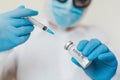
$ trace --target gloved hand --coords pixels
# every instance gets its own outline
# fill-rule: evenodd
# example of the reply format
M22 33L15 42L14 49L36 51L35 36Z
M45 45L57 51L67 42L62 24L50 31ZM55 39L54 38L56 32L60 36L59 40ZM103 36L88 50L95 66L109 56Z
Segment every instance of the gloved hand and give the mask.
M0 14L0 51L3 51L11 49L23 43L27 40L28 40L29 37L31 32L32 32L34 28L32 23L23 17L25 17L34 16L38 14L38 12L31 9L26 8L23 6L21 6L16 9L6 13Z
M85 40L81 41L80 42L77 47L77 49L81 52L83 52L81 53L89 59L87 60L93 61L90 66L89 66L85 69L83 69L88 76L93 80L111 80L111 79L115 73L117 68L117 60L113 53L109 50L107 46L99 41L100 40L95 39L91 39L90 41ZM72 57L72 62L73 62L80 67L81 67L79 63L73 58Z

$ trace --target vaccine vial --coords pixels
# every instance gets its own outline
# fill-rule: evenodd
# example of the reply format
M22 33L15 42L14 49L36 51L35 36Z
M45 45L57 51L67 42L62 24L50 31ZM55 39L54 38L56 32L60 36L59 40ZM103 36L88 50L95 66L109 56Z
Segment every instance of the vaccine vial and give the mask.
M88 67L91 63L91 61L89 61L87 57L83 56L81 52L77 50L76 46L75 45L72 41L69 41L65 44L64 49L69 51L69 54L71 54L71 56L75 58L78 62L84 69Z

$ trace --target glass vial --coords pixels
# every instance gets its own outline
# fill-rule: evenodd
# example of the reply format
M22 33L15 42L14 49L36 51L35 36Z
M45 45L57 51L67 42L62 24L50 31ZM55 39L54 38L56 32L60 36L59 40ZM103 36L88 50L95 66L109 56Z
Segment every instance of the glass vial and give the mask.
M78 61L78 62L84 69L88 67L91 63L88 59L87 57L83 56L81 52L76 49L76 47L72 41L70 41L66 43L64 47L64 49L69 51L69 52L72 56L73 57Z

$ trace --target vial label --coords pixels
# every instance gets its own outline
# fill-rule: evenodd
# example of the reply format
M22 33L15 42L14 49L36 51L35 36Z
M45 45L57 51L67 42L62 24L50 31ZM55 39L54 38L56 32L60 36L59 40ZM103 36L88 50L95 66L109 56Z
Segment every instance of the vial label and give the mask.
M84 57L81 52L77 50L75 46L71 46L69 49L69 53L76 59L83 68L86 68L90 63L90 61L86 58L88 57Z

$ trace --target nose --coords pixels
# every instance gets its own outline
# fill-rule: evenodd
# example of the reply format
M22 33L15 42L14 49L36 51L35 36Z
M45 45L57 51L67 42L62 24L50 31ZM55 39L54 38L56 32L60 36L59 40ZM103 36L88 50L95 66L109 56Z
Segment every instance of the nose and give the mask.
M65 4L66 11L67 10L71 10L71 8L73 5L73 1L72 0L68 0Z

